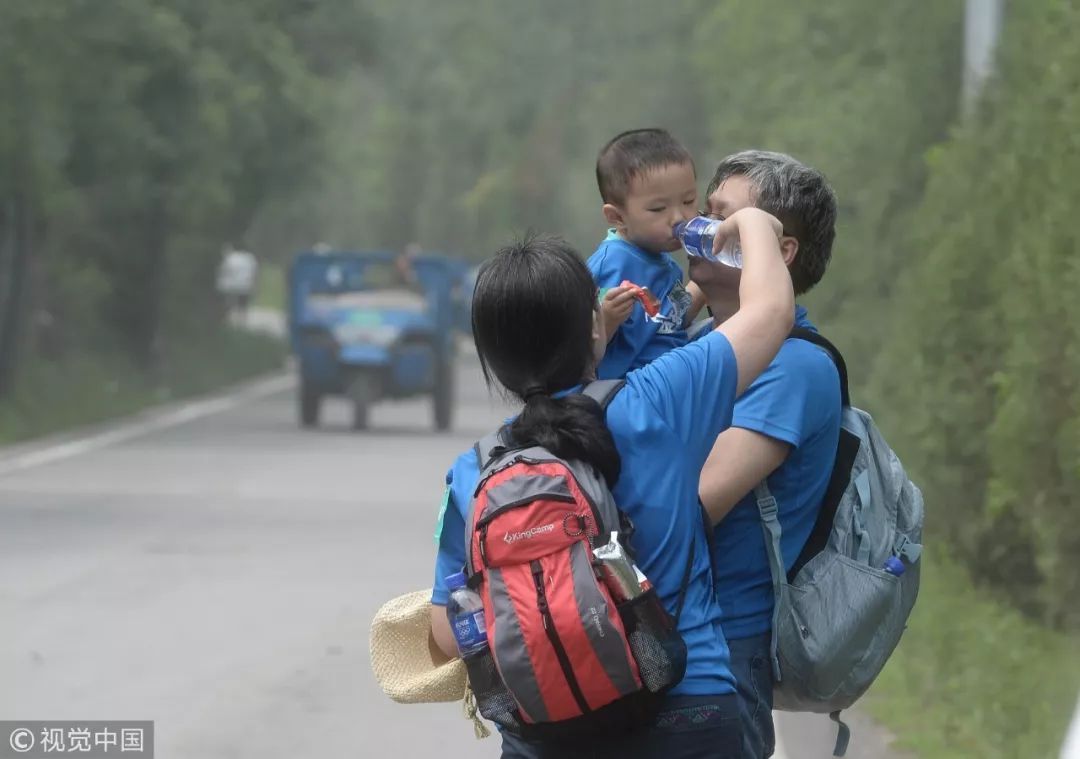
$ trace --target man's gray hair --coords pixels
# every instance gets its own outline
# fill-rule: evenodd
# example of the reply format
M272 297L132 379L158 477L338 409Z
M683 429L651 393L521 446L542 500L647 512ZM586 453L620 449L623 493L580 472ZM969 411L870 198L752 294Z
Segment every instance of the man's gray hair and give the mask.
M799 243L798 253L790 268L795 294L800 295L808 291L821 280L831 258L837 214L836 196L822 173L783 153L758 150L747 150L728 156L721 161L707 189L709 196L731 176L745 176L751 187L751 200L753 205L774 215L783 223L785 234L796 238Z

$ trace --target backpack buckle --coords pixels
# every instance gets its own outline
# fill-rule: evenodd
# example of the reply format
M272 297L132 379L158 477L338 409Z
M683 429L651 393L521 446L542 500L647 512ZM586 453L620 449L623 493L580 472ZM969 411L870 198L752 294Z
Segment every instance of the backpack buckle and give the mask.
M911 541L907 536L901 535L897 540L894 546L893 551L894 555L904 558L910 563L914 563L918 561L921 556L922 550L922 545Z
M778 505L775 497L769 495L768 497L758 501L759 511L762 517L768 518L776 516L778 512Z

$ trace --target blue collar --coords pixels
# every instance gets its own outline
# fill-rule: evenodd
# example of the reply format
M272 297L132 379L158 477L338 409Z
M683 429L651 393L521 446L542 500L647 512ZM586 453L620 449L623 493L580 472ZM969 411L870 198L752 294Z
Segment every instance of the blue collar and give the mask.
M572 394L580 392L584 389L584 383L572 387L552 394L552 398L560 399Z
M582 391L585 385L582 383L569 388L551 394L551 398L560 399L566 397L572 394L578 393ZM506 418L503 424L509 424L518 416L515 413L514 415Z

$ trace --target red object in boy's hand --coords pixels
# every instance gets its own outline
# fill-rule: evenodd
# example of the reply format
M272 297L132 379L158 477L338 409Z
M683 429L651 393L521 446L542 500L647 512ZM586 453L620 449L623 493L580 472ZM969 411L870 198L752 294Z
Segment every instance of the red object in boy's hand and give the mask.
M660 303L652 293L647 288L639 286L628 280L624 280L620 286L631 288L635 297L640 301L646 313L650 317L654 317L659 313L660 307Z

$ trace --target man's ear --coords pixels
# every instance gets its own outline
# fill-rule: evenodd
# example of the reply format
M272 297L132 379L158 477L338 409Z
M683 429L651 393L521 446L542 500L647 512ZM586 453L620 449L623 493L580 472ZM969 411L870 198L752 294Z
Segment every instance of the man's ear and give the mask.
M615 228L617 230L625 229L625 223L623 217L623 213L615 204L605 203L602 208L603 215L608 225Z
M794 261L799 251L799 242L795 237L787 236L783 236L780 240L780 247L783 259L786 266L790 267Z

